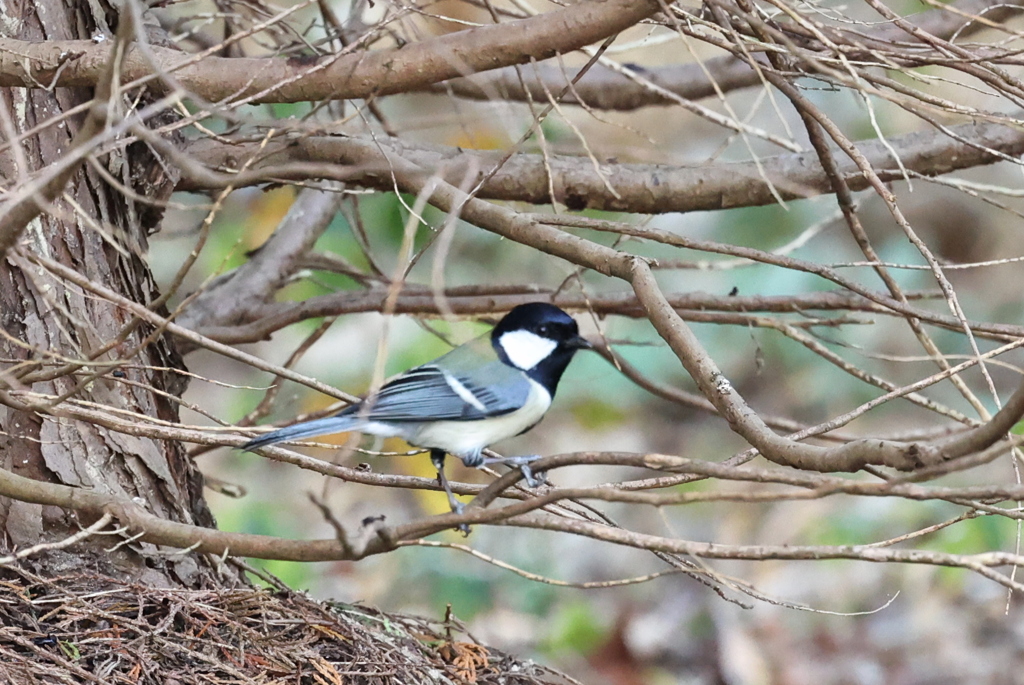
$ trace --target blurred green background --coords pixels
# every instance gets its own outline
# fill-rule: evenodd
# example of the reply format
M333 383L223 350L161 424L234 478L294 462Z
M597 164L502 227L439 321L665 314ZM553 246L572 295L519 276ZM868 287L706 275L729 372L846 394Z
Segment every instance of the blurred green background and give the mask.
M769 599L757 602L727 587L724 593L751 606L732 604L689 576L673 575L637 585L585 590L537 582L451 549L413 547L354 563L311 564L252 562L315 596L442 618L447 604L479 640L555 666L592 684L677 683L1024 683L1024 641L1019 598L976 575L932 567L840 562L709 562L714 571L752 584ZM496 447L505 454L553 454L583 450L661 452L718 462L747 447L721 420L645 393L595 354L580 354L567 372L548 418L533 431ZM842 497L760 504L723 502L654 509L601 504L597 507L632 530L719 543L851 545L883 541L959 516L963 510L949 503ZM307 495L322 495L342 522L384 513L392 524L447 509L443 494L378 489L343 483L237 451L217 450L197 457L202 471L246 489L238 499L207 491L219 525L227 530L309 539L334 535ZM746 325L694 323L694 330L729 379L758 412L811 423L828 419L882 394L774 330ZM627 113L556 112L543 124L544 143L555 153L586 155L578 130L601 157L680 166L778 153L760 140L748 147L741 139L677 108L653 108ZM864 259L837 214L835 199L827 196L768 207L636 217L587 213L735 245L778 251L817 226L817 231L788 255L836 266ZM925 180L892 184L906 217L938 257L953 264L1024 255L1019 198L963 193ZM650 553L536 531L477 526L468 540L451 531L435 539L467 545L535 575L578 582L632 578L667 568ZM460 222L444 270L445 285L533 285L592 295L625 292L624 285ZM405 139L478 149L505 148L527 131L533 118L528 105L474 103L426 94L381 100L384 114ZM680 266L658 272L665 292L785 296L836 287L805 273L629 240L619 247ZM227 200L182 293L238 265L269 236L295 197L293 188L238 190ZM854 365L902 385L934 372L904 321L857 313L856 322L809 331ZM370 264L350 221L358 217L368 236L371 256L386 274L394 270L412 198L355 191L316 248L365 269ZM340 317L300 361L296 370L357 395L369 385L384 320L375 313ZM237 421L258 405L270 376L199 350L185 359L190 371L223 384L193 381L185 399L227 422ZM693 382L646 321L611 316L598 321L583 313L576 315L586 335L602 334L648 378L694 392ZM1019 261L947 272L969 320L1021 323ZM431 320L429 329L408 316L396 316L387 328L387 374L430 360L450 347L488 330L483 322ZM1009 519L979 516L904 544L958 553L1016 549L1019 530ZM166 285L193 246L205 212L175 209L153 240L150 257L159 281ZM916 267L925 263L876 196L860 193L859 213L883 260ZM948 425L949 421L902 400L888 403L843 429L846 434L881 435ZM863 101L847 93L812 88L806 94L854 138L876 137ZM790 110L782 121L756 90L729 94L732 109L774 134L801 130ZM320 323L306 320L244 349L280 365ZM281 299L294 300L361 287L341 275L311 270L284 291ZM330 399L286 382L269 419L278 421L331 404ZM637 475L626 468L574 467L551 475L560 485L593 484ZM377 457L353 455L380 472L433 476L427 456ZM1020 169L1004 162L958 174L972 182L1020 186ZM1011 482L1018 476L1007 459L941 482ZM894 135L920 127L904 110L875 101L880 131ZM988 367L1003 396L1020 382L1018 353ZM253 119L302 118L311 112L307 105L250 107ZM892 272L906 290L936 289L928 271L896 268ZM963 334L928 329L947 355L971 354ZM973 409L945 382L923 393L973 417ZM673 45L615 56L651 64L678 58ZM850 266L841 273L879 291L882 283L869 268ZM451 478L484 483L488 476L448 460ZM430 284L431 247L410 274L410 282ZM963 378L994 409L980 373L972 369ZM579 229L579 235L610 246L617 236ZM736 490L744 485L707 481L686 488ZM398 441L366 441L364 448L403 451ZM209 425L208 418L184 409L185 423ZM415 246L425 246L433 229L420 225ZM445 217L430 209L424 218L436 227ZM539 152L541 141L535 134L523 151ZM946 313L942 299L918 304ZM329 460L335 451L309 451Z

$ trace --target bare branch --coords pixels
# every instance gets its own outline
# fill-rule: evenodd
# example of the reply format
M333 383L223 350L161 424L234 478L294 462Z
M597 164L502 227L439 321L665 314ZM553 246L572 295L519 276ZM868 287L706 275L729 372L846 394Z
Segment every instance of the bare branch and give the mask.
M144 82L160 73L171 73L179 84L208 101L242 99L254 102L288 102L364 98L402 92L450 78L570 52L620 32L657 12L661 5L653 0L609 0L576 4L535 17L465 30L393 49L306 59L279 57L255 58L224 58L205 53L191 57L169 48L149 46L157 61L155 68L135 49L125 55L123 70L125 82ZM95 86L107 61L107 50L89 41L50 41L40 44L0 37L0 87L37 87L41 82L63 87Z
M773 204L777 201L770 188L774 186L785 200L813 197L833 190L815 152L788 154L760 159L763 175L753 162L719 163L689 167L604 162L598 175L587 158L552 155L545 161L541 155L515 154L495 171L495 166L506 156L500 152L468 151L394 141L361 142L335 137L311 136L267 145L263 157L252 166L251 174L259 174L260 167L273 167L278 179L307 179L308 171L297 165L290 174L289 164L329 163L338 165L339 177L354 186L391 190L392 184L388 169L363 158L358 165L353 157L370 144L382 146L388 154L401 157L457 186L471 171L477 180L487 179L475 195L484 199L550 204L549 179L558 201L573 210L594 209L652 214L709 210ZM1010 124L973 122L949 127L955 138L938 131L922 131L889 138L888 143L897 153L904 168L929 177L995 162L1024 153L1024 130ZM237 161L254 155L258 142L230 144L206 138L191 144L186 153L208 166L225 170L237 168ZM859 142L856 147L883 181L903 180L904 173L885 143L876 140ZM870 184L853 162L838 163L852 191L867 188ZM202 190L217 186L184 173L179 190Z
M195 330L210 326L228 326L252 319L274 296L296 272L304 258L334 218L343 197L338 189L322 190L305 189L299 194L286 215L269 239L242 266L220 277L193 300L178 319L180 325Z
M497 97L513 101L544 100L547 92L559 92L574 75L555 64L541 64L535 69L521 75L507 68L449 80L429 87L428 91L443 94L451 93L465 98L491 100ZM688 100L708 98L716 95L715 84L722 92L762 85L762 77L742 59L730 55L708 59L703 65L693 64L642 68L643 77L657 86ZM596 66L561 101L566 104L584 104L598 110L633 110L645 107L672 104L672 100L608 68ZM948 8L931 9L908 17L905 21L935 37L950 38L955 32L961 38L988 27L988 23L966 21L963 17L983 14L989 22L998 23L1013 15L1022 2L1018 0L1006 3L999 0L960 0ZM899 29L885 24L857 32L845 30L855 40L873 44L883 44L907 36L898 36Z

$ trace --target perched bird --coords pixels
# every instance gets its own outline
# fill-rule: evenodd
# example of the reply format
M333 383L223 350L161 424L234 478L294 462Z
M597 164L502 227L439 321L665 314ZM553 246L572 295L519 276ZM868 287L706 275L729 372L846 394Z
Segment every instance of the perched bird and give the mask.
M341 432L355 431L385 437L400 437L412 445L430 450L431 458L453 511L461 513L463 505L455 498L443 470L446 453L460 458L466 466L477 467L497 461L519 467L530 485L536 484L528 465L538 456L485 459L481 450L496 442L525 432L537 424L551 405L559 380L578 349L591 349L590 343L580 335L575 320L559 308L545 303L530 303L513 308L490 333L462 345L431 362L411 369L391 380L376 393L334 415L285 427L254 439L244 445L246 452L278 442Z

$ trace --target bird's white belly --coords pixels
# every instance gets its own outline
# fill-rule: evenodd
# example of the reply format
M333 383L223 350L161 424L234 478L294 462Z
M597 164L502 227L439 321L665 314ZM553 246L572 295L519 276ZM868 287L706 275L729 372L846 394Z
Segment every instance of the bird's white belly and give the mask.
M414 435L409 436L408 442L421 447L442 449L451 454L460 457L474 455L484 448L499 441L519 434L539 422L551 405L551 395L539 384L531 381L531 390L524 405L519 409L504 415L478 420L464 421L440 421L420 426Z

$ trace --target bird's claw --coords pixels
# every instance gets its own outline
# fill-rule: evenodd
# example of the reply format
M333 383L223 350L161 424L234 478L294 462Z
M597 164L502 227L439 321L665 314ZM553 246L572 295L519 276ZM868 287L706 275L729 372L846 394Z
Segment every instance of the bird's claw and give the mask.
M465 504L460 501L454 499L450 502L452 513L460 516L465 510ZM465 523L461 523L456 526L457 530L461 532L464 536L468 536L470 534L471 530L469 525Z
M510 457L505 460L508 465L518 467L521 472L528 487L535 488L548 484L545 471L535 475L530 467L531 463L541 458L540 455L529 455L527 456Z
M539 486L548 482L543 474L538 479L534 474L529 465L533 462L541 459L541 455L525 455L521 456L501 457L491 457L484 459L480 465L500 463L520 470L528 486L534 488Z

